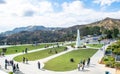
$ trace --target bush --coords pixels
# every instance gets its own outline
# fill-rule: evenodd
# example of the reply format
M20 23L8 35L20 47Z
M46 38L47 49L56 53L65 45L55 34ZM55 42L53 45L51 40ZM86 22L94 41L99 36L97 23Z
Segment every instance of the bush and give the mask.
M105 66L107 67L111 67L111 62L106 62Z
M111 64L111 68L115 68L115 62L112 62Z
M75 48L74 44L73 46L72 44L71 47Z
M106 57L104 57L104 61L108 61L108 58Z
M13 72L9 72L9 74L13 74Z
M117 69L120 69L120 63L116 63L115 66Z
M72 58L71 57L70 62L74 62L74 59Z
M83 45L83 48L86 48L86 45Z
M115 67L115 58L111 56L105 56L103 59L104 64L105 62L105 66L113 68Z

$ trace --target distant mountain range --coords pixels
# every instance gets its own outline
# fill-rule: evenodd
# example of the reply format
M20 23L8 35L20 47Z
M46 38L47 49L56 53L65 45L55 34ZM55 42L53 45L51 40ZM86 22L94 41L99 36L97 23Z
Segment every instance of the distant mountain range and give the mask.
M85 26L96 26L103 27L107 29L114 29L112 28L117 27L120 31L120 19L115 19L107 17L108 18L106 18L102 20L98 21L88 24L82 25L78 25L67 28L54 27L56 28L51 27L37 26L32 26L22 27L16 28L11 31L7 31L0 34L0 36L8 36L14 34L19 33L23 31L27 31L31 32L40 30L43 31L50 31L61 30L65 31L63 30L67 31L75 29L74 30L78 29L76 28L81 28Z
M23 31L27 31L31 32L40 30L43 31L51 31L60 30L62 28L57 27L55 28L51 27L37 26L29 26L25 27L22 27L16 28L10 31L2 32L0 35L1 36L8 36L14 34L19 33Z
M87 35L85 34L88 29L88 27L97 27L95 26L100 27L100 30L104 29L105 31L105 29L110 30L111 30L115 28L119 29L120 32L120 19L116 19L107 17L108 18L106 18L102 20L97 21L92 23L87 24L77 25L67 28L63 28L62 31L70 33L71 32L77 33L75 32L77 31L75 30L80 29L81 35Z
M120 30L120 19L117 19L109 18L108 17L102 20L98 21L88 24L80 25L76 25L71 27L65 28L50 28L42 26L31 26L16 28L11 31L6 31L8 32L1 33L0 38L0 44L3 44L4 42L8 42L8 44L18 44L29 43L33 43L35 41L40 42L38 43L45 42L49 42L64 41L68 41L72 40L71 41L76 39L76 35L77 29L80 29L80 35L83 36L97 34L95 35L100 35L106 33L108 34L108 37L110 37L114 35L114 34L119 32Z
M94 22L90 24L87 25L90 26L96 26L103 27L107 29L112 29L116 27L117 28L120 30L120 19L116 19L107 17L107 18L104 19L96 22Z

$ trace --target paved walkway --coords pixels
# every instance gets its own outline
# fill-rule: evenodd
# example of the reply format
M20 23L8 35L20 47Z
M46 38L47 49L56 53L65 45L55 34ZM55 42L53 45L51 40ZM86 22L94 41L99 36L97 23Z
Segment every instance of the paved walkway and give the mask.
M44 64L43 63L49 60L61 55L69 52L75 49L72 49L74 48L68 47L69 49L66 51L59 53L55 55L53 55L49 57L39 60L33 61L29 61L29 64L27 64L19 63L20 70L23 71L20 73L27 74L75 74L73 73L78 74L99 74L97 73L101 74L105 74L105 71L109 71L111 74L115 74L115 69L105 67L105 66L98 63L100 60L104 55L104 51L98 50L96 54L95 55L91 57L91 62L90 67L85 67L85 70L83 71L78 71L77 69L72 71L62 72L57 72L45 70L41 69L40 71L37 66L37 62L40 61L42 65L43 68ZM0 58L0 61L3 68L4 65L4 60L7 59L11 60L12 58L18 55L23 54L21 53L18 54L8 55L4 57ZM43 50L46 48L42 48L42 49L35 50L33 51L29 51L31 52L40 51L38 50ZM107 47L107 45L104 47L102 48L105 48Z

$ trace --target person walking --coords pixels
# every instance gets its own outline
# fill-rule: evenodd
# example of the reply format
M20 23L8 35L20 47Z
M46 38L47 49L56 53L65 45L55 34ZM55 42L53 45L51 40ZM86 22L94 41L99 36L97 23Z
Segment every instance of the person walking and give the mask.
M17 62L16 67L17 71L19 71L19 66Z
M40 62L38 60L38 69L40 69Z

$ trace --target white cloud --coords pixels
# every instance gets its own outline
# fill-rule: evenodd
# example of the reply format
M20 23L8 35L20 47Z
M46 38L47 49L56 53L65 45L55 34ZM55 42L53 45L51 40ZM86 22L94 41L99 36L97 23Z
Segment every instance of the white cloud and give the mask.
M38 13L35 15L39 15L44 13L53 12L52 4L51 3L47 1L41 1L36 3L38 4L35 5L31 3L35 1L31 0L33 1L25 0L6 0L6 3L4 4L0 4L0 12L4 14L1 14L1 16L13 16L14 15L19 16L23 16L24 12L29 11L27 10L31 10Z
M116 2L120 2L120 0L94 0L94 3L100 4L102 6L107 6L105 5L109 6L113 3Z
M7 3L5 4L0 4L0 26L1 24L0 30L3 31L10 30L16 27L19 27L31 25L42 25L50 27L52 26L57 27L65 27L72 26L78 24L88 23L99 20L100 19L107 17L119 18L120 14L120 11L114 12L98 12L92 9L85 8L83 3L80 1L76 0L72 2L64 2L64 3L60 5L56 3L54 4L48 1L42 0L34 0L36 1L30 0L6 0ZM62 11L55 13L57 12L54 12L53 6L55 6L55 5L60 7L61 5ZM29 17L24 16L24 15L26 11L31 11L32 14L34 14L33 16ZM32 11L34 12L36 13L32 13Z

